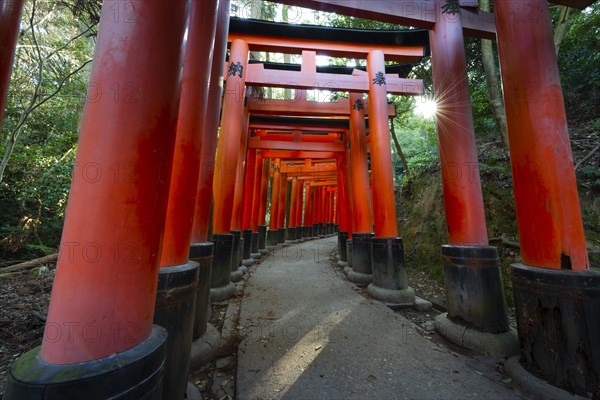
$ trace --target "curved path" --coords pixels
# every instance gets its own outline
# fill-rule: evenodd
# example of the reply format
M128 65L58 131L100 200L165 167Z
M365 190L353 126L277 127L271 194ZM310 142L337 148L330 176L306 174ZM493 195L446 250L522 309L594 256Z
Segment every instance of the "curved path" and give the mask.
M238 352L237 399L394 399L515 399L521 396L502 384L494 368L494 360L486 357L469 357L457 354L421 336L410 321L374 300L368 299L355 292L354 286L342 278L330 264L329 258L336 245L336 237L331 237L289 246L274 252L255 269L247 282L241 308L239 327L242 338Z

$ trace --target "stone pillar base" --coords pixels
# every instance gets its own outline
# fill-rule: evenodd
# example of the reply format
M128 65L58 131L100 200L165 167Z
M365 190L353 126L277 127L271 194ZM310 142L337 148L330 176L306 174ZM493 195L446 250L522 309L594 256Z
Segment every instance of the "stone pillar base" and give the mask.
M264 225L259 225L258 228L258 251L262 253L261 249L262 250L266 250L267 240L267 227Z
M278 239L277 243L280 244L281 244L285 243L286 229L284 228L278 228Z
M237 252L234 256L233 247L235 239L233 234L213 234L214 251L213 266L212 270L210 295L211 301L222 301L233 296L236 287L230 281L230 277L232 266L234 262L234 257L237 263Z
M443 245L442 250L442 257L444 265L444 280L446 291L448 318L459 321L464 321L465 325L470 326L482 332L495 333L507 332L509 328L507 309L499 266L497 248L488 246L469 246Z
M212 325L208 323L206 331L203 335L195 340L192 344L190 356L190 362L189 371L193 372L198 370L212 361L213 361L222 342L221 333Z
M210 299L212 303L221 302L230 298L234 296L235 292L235 285L230 281L226 286L215 288L210 288Z
M347 275L348 279L359 286L368 286L372 281L372 275L370 274L366 274L358 272L355 271L351 266L348 270Z
M245 244L245 240L242 236L242 231L232 230L231 233L233 236L233 257L230 274L230 281L235 283L241 281L243 276L244 272L240 267L242 265L243 257L243 253Z
M373 281L367 289L368 293L373 297L385 303L396 305L413 305L415 302L415 294L413 289L408 286L403 254L403 243L401 238L377 238L373 237L371 240L372 248L372 269Z
M286 242L292 242L296 241L297 237L296 236L296 231L297 233L296 227L288 227L286 231Z
M351 241L352 241L351 251L352 266L351 264L352 271L348 273L348 278L355 283L361 285L365 286L372 282L371 234L369 233L353 233Z
M537 371L549 383L579 395L600 398L600 271L595 270L579 271L542 269L514 263L511 270L521 354L521 362L527 369Z
M195 312L194 325L194 333L193 338L195 339L202 336L205 332L207 328L207 324L210 317L210 287L214 245L210 242L205 242L201 243L192 243L190 247L190 252L189 257L191 261L199 263Z
M347 257L346 266L344 266L344 272L345 272L347 276L352 269L352 240L348 239L346 242L347 253Z
M486 354L497 357L506 357L519 353L519 348L517 334L515 330L511 329L505 332L497 333L492 333L484 332L451 320L446 312L436 317L435 322L435 328L437 332L453 343L477 352L482 354Z
M158 282L154 319L154 323L167 329L168 334L166 351L165 372L163 387L164 399L184 399L187 385L187 376L193 333L198 275L198 266L196 262L191 261L186 264L160 268Z
M322 223L324 224L318 224L319 234L319 238L323 238L326 237L327 233L326 224Z
M382 288L371 283L367 288L367 292L374 298L380 301L389 305L398 306L410 306L414 305L415 301L415 293L413 288L409 287L402 289L392 289Z
M185 400L202 400L202 396L200 391L193 383L189 382L187 382L186 392L185 396Z
M269 230L267 233L266 239L266 243L267 249L271 250L275 249L278 243L278 230Z
M591 394L587 397L578 396L552 385L541 379L533 375L528 371L522 367L519 361L520 355L515 355L508 358L504 364L504 369L508 375L512 378L514 383L521 387L526 392L535 398L542 399L562 399L585 400L592 397Z
M259 245L259 233L257 232L252 232L251 235L251 253L250 255L252 259L258 259L260 258Z
M338 265L343 266L345 266L347 261L347 250L348 232L342 231L338 233L338 249L339 257ZM340 265L340 262L343 262L344 265Z
M40 346L30 350L17 359L9 372L2 399L9 400L35 399L54 400L78 400L87 394L99 399L139 399L158 400L162 399L162 391L166 350L167 332L165 328L155 325L149 338L133 348L102 359L72 364L48 364L39 357Z
M252 231L248 229L242 231L242 236L244 240L243 242L242 255L242 259L245 260L251 259L252 247Z
M232 271L230 274L230 281L234 283L240 282L242 279L244 274L244 270L240 267L235 271Z

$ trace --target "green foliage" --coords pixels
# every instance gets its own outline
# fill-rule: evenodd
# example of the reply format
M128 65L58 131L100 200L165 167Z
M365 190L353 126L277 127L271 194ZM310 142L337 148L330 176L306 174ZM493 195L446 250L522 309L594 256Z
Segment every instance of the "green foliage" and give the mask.
M574 119L590 119L600 117L600 4L596 2L582 11L573 10L558 55L558 63L569 116Z
M7 100L7 110L1 135L0 152L8 161L0 186L0 207L3 211L0 220L0 257L6 261L28 259L54 252L59 243L75 154L80 116L83 108L89 71L87 64L91 60L94 47L94 16L99 10L99 1L75 1L49 2L38 1L26 3ZM13 138L14 147L10 153ZM30 17L34 24L32 30Z

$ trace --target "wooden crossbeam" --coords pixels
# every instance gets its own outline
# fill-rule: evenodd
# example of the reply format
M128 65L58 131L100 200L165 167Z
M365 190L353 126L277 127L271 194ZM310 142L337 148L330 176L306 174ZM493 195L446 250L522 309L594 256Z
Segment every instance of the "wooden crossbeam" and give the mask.
M266 70L262 64L249 64L246 76L246 86L275 87L295 89L312 89L333 91L354 92L365 93L369 91L369 81L366 75L353 75L331 74L305 70L301 71ZM387 92L391 94L408 95L419 95L423 94L423 84L422 80L400 78L396 75L386 74L386 80Z
M379 50L383 51L388 61L403 62L419 62L423 57L426 49L422 46L397 46L377 44L357 44L330 41L325 38L312 40L308 39L263 36L259 34L252 34L230 33L228 39L229 43L237 39L245 41L249 46L250 51L275 52L293 54L301 54L303 50L315 51L317 55L321 55L333 57L345 57L350 58L365 59L370 51L375 50Z

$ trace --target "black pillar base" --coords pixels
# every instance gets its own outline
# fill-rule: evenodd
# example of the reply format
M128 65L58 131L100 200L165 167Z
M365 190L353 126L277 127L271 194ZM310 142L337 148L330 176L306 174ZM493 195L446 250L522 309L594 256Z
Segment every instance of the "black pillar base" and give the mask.
M234 242L234 235L230 234L213 234L212 238L214 245L214 251L213 266L212 270L210 295L211 301L216 302L222 301L233 296L235 291L235 286L231 283L230 278L231 271L234 260L233 246Z
M252 249L252 231L248 229L242 231L242 235L244 240L243 253L243 260L246 260L251 259Z
M442 250L444 269L444 279L446 291L448 317L462 322L483 332L494 333L507 332L509 328L507 309L499 266L497 248L487 246L467 246L443 245Z
M267 227L264 225L260 225L258 228L258 246L259 252L262 250L266 250L267 240Z
M348 279L359 285L366 286L370 284L373 280L372 274L371 233L353 233L352 238L352 268L348 273Z
M278 230L269 230L267 233L267 246L273 248L277 247L278 241L278 237L279 235Z
M296 240L296 228L294 227L288 227L286 230L286 241L292 241Z
M402 305L413 305L415 301L415 292L407 283L407 276L404 261L403 243L401 238L378 238L374 237L371 239L372 249L372 270L373 282L368 286L367 291L371 296L386 303Z
M327 228L325 223L321 223L323 224L319 224L319 237L321 238L326 237L327 233Z
M214 244L210 242L205 242L201 243L192 243L190 247L190 252L189 257L191 261L196 261L199 265L199 269L197 285L196 306L195 314L193 339L199 338L206 332L207 326L210 316L211 303L210 302L210 290L211 274L213 259Z
M167 329L168 334L167 341L163 395L163 400L184 400L187 386L187 376L193 333L198 275L198 264L191 261L186 264L176 266L160 268L154 317L154 323Z
M595 270L581 271L542 269L515 263L512 267L512 278L517 320L517 326L521 352L521 363L529 370L538 374L550 383L579 395L592 398L600 398L600 271Z
M347 264L347 250L348 232L345 232L341 231L343 232L338 232L338 252L340 256L340 260L339 260L338 264L343 263L342 267L346 266Z
M279 228L278 231L278 242L279 244L283 244L285 242L286 230L285 228Z
M167 332L163 327L154 326L150 337L140 344L126 351L98 360L72 364L48 364L39 358L40 346L30 350L17 359L9 372L2 399L9 400L35 399L54 400L78 400L83 397L92 400L110 399L127 400L139 399L158 400L162 398L162 391L166 350Z
M231 233L233 236L233 251L232 249L233 256L232 263L230 271L230 280L235 283L241 281L243 275L243 271L239 268L242 262L243 252L243 248L244 244L242 236L241 237L242 231L232 230Z
M319 237L319 230L320 224L315 223L312 227L312 237L315 238Z
M349 239L346 241L347 255L347 259L346 264L348 264L344 267L344 271L347 275L352 269L353 262L352 257L353 250L352 247L352 241L353 240Z
M259 232L252 232L251 237L251 258L254 259L258 259L260 258L259 245Z

